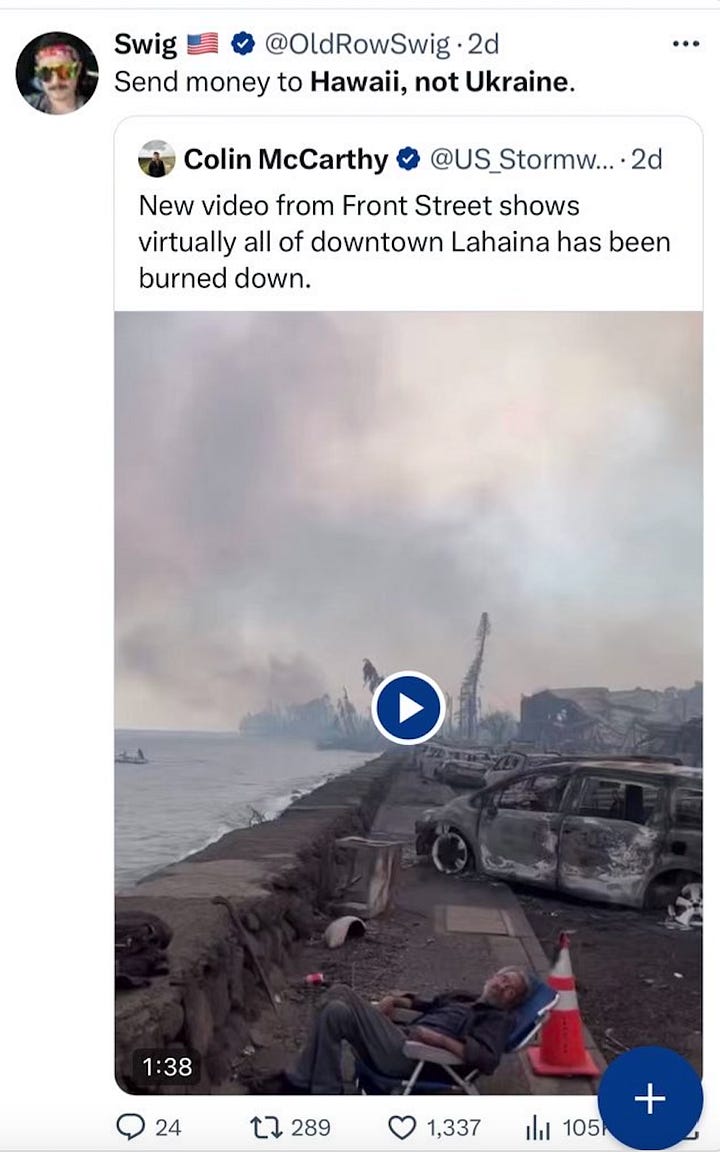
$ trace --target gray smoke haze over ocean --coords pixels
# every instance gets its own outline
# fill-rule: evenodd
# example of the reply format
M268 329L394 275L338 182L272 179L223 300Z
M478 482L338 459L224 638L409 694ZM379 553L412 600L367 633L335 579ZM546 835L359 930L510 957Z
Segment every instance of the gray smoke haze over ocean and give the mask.
M702 676L701 317L696 314L509 314L123 313L116 322L116 721L122 727L233 728L242 714L275 703L299 703L326 690L335 698L344 683L358 705L367 706L360 665L366 655L385 673L411 667L426 671L455 696L472 652L474 630L483 609L493 622L482 678L483 704L519 710L520 695L549 685L686 686Z

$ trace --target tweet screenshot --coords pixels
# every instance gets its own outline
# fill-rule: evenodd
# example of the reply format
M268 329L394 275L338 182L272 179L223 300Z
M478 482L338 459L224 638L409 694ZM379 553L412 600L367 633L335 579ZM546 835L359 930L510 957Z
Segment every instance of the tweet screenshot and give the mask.
M718 583L713 515L720 346L718 1L584 5L304 8L3 9L0 66L7 159L2 191L8 318L4 330L5 655L11 749L3 808L2 1082L0 1148L5 1152L445 1150L720 1149L715 843L703 843L703 680L713 689L713 609L702 590ZM720 801L711 770L710 830Z

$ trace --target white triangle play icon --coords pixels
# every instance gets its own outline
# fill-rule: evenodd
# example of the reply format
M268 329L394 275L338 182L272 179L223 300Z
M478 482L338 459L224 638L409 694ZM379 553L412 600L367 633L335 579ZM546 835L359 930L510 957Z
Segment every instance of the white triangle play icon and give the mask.
M401 692L399 695L399 722L403 723L423 710L424 706L418 704L413 700Z

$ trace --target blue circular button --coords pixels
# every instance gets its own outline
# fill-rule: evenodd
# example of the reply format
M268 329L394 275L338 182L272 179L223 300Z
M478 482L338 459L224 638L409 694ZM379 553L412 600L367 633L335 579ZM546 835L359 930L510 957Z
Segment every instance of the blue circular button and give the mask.
M666 1149L690 1137L703 1109L703 1092L700 1079L691 1064L677 1053L659 1046L643 1046L629 1051L614 1059L601 1078L598 1094L598 1106L603 1122L616 1140L632 1148L654 1150Z
M430 677L416 671L402 671L386 677L376 689L372 699L371 712L374 723L383 736L394 743L405 745L419 744L431 738L442 726L446 713L446 701L441 689Z

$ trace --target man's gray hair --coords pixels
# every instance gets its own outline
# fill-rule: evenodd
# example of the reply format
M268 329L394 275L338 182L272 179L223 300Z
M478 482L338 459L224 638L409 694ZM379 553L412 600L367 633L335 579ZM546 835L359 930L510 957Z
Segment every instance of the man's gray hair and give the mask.
M532 980L527 970L521 966L510 965L499 969L497 974L513 974L518 976L522 980L524 988L523 1000L530 995L532 987Z

